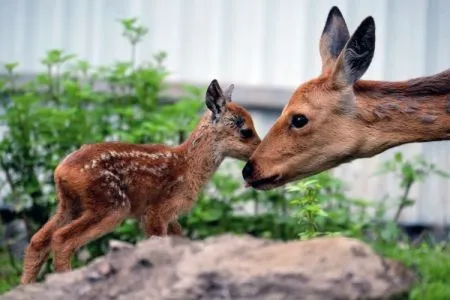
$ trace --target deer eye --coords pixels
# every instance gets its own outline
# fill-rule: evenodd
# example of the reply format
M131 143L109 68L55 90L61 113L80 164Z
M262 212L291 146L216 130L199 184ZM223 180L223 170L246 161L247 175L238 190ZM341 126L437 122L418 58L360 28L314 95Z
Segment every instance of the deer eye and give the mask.
M240 133L242 137L247 139L252 137L253 135L253 131L250 129L242 129L241 128Z
M305 115L301 114L296 114L298 115L294 115L291 120L291 125L295 128L301 128L305 126L308 122L309 121L307 117Z

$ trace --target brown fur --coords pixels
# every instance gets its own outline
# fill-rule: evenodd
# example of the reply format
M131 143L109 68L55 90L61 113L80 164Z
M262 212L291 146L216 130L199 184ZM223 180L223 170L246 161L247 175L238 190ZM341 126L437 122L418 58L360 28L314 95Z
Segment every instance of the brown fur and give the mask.
M330 55L326 54L327 49L322 45L328 45L330 40L329 34L330 30L324 30L321 43L322 73L319 77L303 84L295 91L282 113L254 153L249 162L252 172L246 174L246 181L255 188L270 189L318 173L354 159L373 156L388 149L405 143L450 140L450 69L435 75L398 82L368 81L351 81L364 73L371 60L369 51L373 51L370 43L374 43L374 22L369 16L360 26L353 36L353 49L344 48L332 67L330 67ZM302 128L291 127L292 115L304 114L310 121ZM334 22L335 26L345 26L343 21ZM366 39L359 42L354 39ZM363 49L357 47L368 47Z
M67 156L56 168L54 175L59 203L56 214L33 236L25 254L22 284L33 282L51 250L54 254L54 265L57 272L70 270L70 258L76 250L90 241L110 232L127 217L133 217L139 220L146 235L164 236L168 234L181 235L183 230L177 221L177 216L192 208L200 191L216 170L224 158L228 156L243 160L248 159L260 141L248 111L228 100L221 109L221 115L215 117L219 121L213 124L213 113L209 111L205 114L190 137L181 146L171 147L163 145L141 145L118 142L108 142L83 146L77 151ZM247 138L242 137L238 131L243 128L254 130L254 136ZM239 127L235 122L236 118L241 120Z
M355 93L372 98L383 98L387 97L397 98L424 97L436 96L450 94L450 69L434 75L412 79L407 81L399 82L366 81L358 81L354 86Z

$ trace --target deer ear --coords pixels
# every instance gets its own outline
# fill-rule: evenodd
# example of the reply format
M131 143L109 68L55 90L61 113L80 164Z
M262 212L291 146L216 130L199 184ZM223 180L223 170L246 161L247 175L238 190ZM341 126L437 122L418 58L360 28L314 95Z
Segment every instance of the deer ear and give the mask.
M234 84L232 84L227 88L228 89L224 91L224 95L225 99L227 102L231 102L232 100L232 95L234 88Z
M345 86L353 85L356 81L360 79L367 70L372 60L375 49L375 26L374 19L369 16L361 23L344 48L339 56L333 72L333 79L338 85Z
M333 68L338 57L350 37L349 31L346 24L345 20L342 15L341 11L335 6L333 6L328 15L325 26L323 30L319 45L322 62L322 74L329 70Z
M211 81L211 82L207 89L205 97L205 101L206 105L211 112L212 110L213 116L213 121L218 119L217 118L221 115L220 114L225 111L226 107L226 101L222 90L217 80L215 79Z

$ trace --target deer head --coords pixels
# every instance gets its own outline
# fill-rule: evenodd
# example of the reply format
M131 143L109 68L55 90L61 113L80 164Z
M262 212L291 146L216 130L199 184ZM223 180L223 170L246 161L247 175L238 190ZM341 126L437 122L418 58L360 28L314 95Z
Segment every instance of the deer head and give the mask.
M303 84L298 87L274 124L243 170L243 176L250 185L256 188L265 189L276 187L293 180L303 178L333 167L343 162L348 161L359 156L360 151L372 137L365 135L365 124L358 121L356 114L357 108L353 86L368 68L374 54L375 38L375 25L372 17L367 17L350 38L345 20L337 7L333 7L329 13L320 41L320 53L322 60L322 72L319 77Z
M216 149L221 155L247 161L251 155L259 144L260 139L254 127L253 121L249 113L242 107L232 102L231 97L235 85L231 85L224 92L217 81L213 80L210 84L207 90L205 99L207 108L209 109L213 128L214 144Z

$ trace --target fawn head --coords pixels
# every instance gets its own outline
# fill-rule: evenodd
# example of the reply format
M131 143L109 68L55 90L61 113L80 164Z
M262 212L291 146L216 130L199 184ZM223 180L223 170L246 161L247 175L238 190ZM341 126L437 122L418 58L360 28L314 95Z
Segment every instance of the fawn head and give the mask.
M210 84L206 92L205 100L207 108L211 111L211 120L214 132L214 136L217 149L225 156L231 157L242 160L248 160L251 155L260 143L260 139L254 127L253 121L249 113L242 107L231 101L234 85L231 85L227 90L223 91L217 80L213 80Z
M251 187L262 189L270 189L294 180L307 177L338 165L354 158L367 137L361 132L363 125L356 120L356 105L353 85L367 70L374 54L375 38L375 25L372 17L367 17L350 38L345 20L337 7L333 7L329 13L320 41L320 53L322 61L322 72L320 76L298 87L276 121L252 156L242 172L244 178Z

